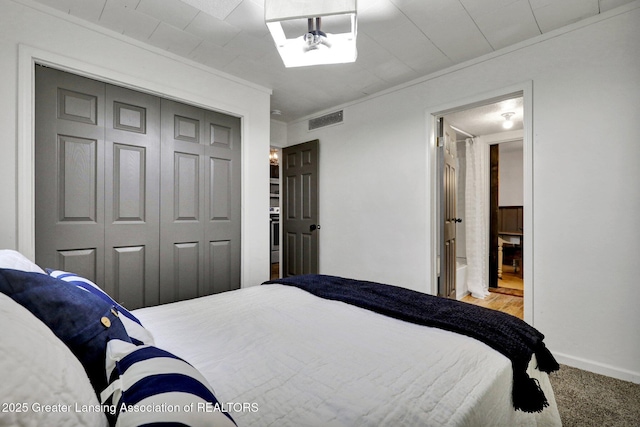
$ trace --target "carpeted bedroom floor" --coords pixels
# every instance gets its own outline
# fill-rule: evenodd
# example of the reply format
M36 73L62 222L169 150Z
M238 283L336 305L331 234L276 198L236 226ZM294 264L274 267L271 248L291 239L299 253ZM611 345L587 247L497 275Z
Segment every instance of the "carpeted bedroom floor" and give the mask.
M596 374L564 365L561 365L560 371L550 374L550 378L564 427L640 427L640 385Z

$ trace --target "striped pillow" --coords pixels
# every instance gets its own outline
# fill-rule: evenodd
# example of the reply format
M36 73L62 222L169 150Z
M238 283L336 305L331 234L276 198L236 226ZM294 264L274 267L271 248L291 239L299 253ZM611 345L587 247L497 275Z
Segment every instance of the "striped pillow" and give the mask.
M75 274L59 270L45 269L49 275L74 285L99 297L111 305L115 305L117 310L121 314L120 318L132 342L137 345L154 345L155 343L152 335L141 323L137 318L125 308L114 300L105 292L101 288L91 281Z
M231 427L237 426L229 414L222 411L222 407L216 398L211 387L203 376L187 362L164 350L151 346L138 346L119 340L112 340L107 344L106 363L106 374L110 384L100 395L102 403L115 409L115 427L133 426L176 425L211 427Z

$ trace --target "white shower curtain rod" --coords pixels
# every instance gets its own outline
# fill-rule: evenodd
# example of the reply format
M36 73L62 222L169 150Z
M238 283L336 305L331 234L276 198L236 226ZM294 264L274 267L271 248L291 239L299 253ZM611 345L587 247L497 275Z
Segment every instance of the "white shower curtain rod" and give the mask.
M450 125L451 128L457 132L462 134L466 136L471 138L475 138L475 136L471 134L460 129Z

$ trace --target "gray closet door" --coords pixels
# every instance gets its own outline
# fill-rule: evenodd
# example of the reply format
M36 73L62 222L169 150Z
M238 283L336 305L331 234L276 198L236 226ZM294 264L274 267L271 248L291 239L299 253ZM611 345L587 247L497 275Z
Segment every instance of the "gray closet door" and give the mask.
M105 84L59 71L38 66L36 70L35 126L36 244L36 262L42 266L72 271L100 284L104 284L104 190Z
M38 66L36 70L36 262L43 266L74 272L95 282L122 304L132 309L158 303L159 223L159 187L160 99L56 70Z
M105 290L126 307L131 309L159 304L159 224L160 130L160 98L107 84L106 91L105 189Z
M227 290L239 288L240 242L240 125L239 119L162 99L162 151L160 255L160 302L166 302L191 298Z
M36 66L36 262L41 265L73 272L92 280L125 306L131 309L240 288L240 120L235 118L51 69Z
M241 148L240 119L211 111L205 111L205 157L205 203L206 221L204 230L207 247L205 251L207 258L204 294L217 293L240 288L240 280L241 186Z

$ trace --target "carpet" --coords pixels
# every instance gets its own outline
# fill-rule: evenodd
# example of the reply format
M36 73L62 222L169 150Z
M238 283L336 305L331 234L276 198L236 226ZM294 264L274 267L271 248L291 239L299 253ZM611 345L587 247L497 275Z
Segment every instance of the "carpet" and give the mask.
M550 380L554 391L560 414L564 427L640 427L640 385L616 379L567 366L561 364L561 369L549 375Z

